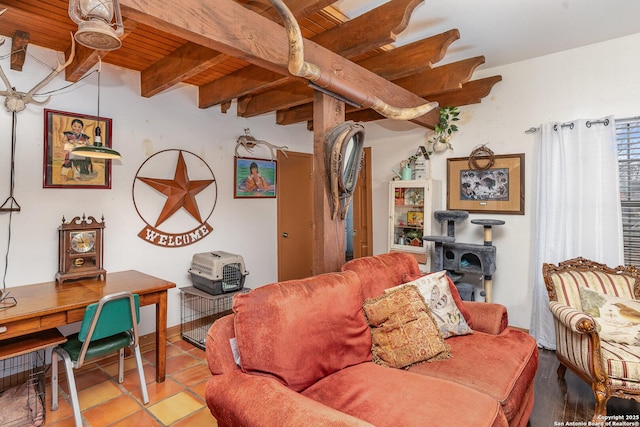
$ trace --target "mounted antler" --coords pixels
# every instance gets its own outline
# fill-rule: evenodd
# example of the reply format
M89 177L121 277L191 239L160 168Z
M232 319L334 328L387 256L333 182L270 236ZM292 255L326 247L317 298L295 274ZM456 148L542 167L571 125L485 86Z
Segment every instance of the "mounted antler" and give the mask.
M286 152L288 150L288 146L277 146L266 141L262 140L256 140L250 133L249 128L245 128L245 135L240 136L237 140L235 151L235 156L240 157L238 153L238 148L243 147L248 153L253 153L253 149L258 145L264 145L268 147L271 153L271 160L275 160L277 157L276 153L278 150L282 152L285 158L289 158Z
M4 83L7 89L0 92L1 95L6 97L4 104L8 112L19 112L25 109L27 104L31 102L38 105L43 105L50 99L50 95L44 100L40 101L33 99L37 92L45 86L67 67L73 61L75 54L75 41L73 35L71 36L72 42L71 51L69 57L66 62L62 63L56 58L57 66L50 74L37 84L28 92L20 92L15 90L10 83L0 65L0 78ZM0 44L4 43L4 38Z

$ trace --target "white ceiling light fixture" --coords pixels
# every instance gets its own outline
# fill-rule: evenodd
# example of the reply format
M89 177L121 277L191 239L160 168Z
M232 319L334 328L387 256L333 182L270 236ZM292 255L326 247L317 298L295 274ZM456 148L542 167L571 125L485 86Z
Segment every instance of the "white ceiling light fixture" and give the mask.
M78 30L74 36L77 42L91 49L107 51L120 48L122 44L119 38L124 33L124 28L119 4L119 0L69 0L69 16L78 26Z

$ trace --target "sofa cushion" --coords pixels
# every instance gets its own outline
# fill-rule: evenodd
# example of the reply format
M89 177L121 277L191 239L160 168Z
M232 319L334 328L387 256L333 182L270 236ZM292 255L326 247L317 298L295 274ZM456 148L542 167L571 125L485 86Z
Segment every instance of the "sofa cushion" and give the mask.
M321 378L348 366L371 360L371 337L362 309L361 285L357 275L353 272L329 273L304 279L276 283L257 288L247 293L237 294L233 299L234 326L243 372L271 376L276 378L295 391L303 390Z
M612 342L601 341L601 349L603 358L605 361L605 367L611 383L616 386L640 391L640 383L637 378L640 378L640 347Z
M551 275L551 279L556 291L557 301L565 305L576 307L581 307L579 292L579 287L584 287L608 294L623 298L634 299L634 285L635 279L629 275L621 274L611 274L600 271L588 271L568 270Z
M449 291L458 309L462 314L469 328L473 329L472 316L465 303L462 299L457 288L454 283L448 275L445 275L447 281L449 286ZM410 282L418 279L426 275L423 274L417 275L412 275L408 274L404 276L404 283Z
M404 370L390 369L371 363L362 363L342 370L324 378L305 390L302 394L321 403L380 427L397 427L506 426L507 423L497 401L483 393L450 381L413 374ZM438 363L429 365L436 367Z
M416 277L422 274L416 260L412 254L397 252L392 252L369 257L364 257L351 260L342 266L343 271L347 270L354 271L358 274L362 282L363 294L363 298L374 298L381 295L385 289L405 283L405 276L409 275Z
M501 403L506 418L510 421L515 417L526 398L528 390L532 387L538 363L538 353L536 341L529 335L513 328L508 328L499 335L494 335L476 331L469 335L452 337L446 340L451 349L452 357L436 364L421 364L410 367L410 372L453 381L487 394Z
M431 313L418 289L414 284L394 288L377 298L364 300L363 309L371 330L373 346L372 350L375 362L387 367L402 368L420 362L432 360L439 360L450 357L449 349L445 342Z
M582 311L592 316L598 325L598 331L601 339L623 344L636 345L640 345L640 301L630 299L620 298L614 296L601 293L581 286L579 290L582 307Z
M405 286L414 285L418 288L435 319L440 331L445 339L451 336L464 335L469 334L473 332L467 323L463 315L457 306L450 290L448 277L445 270L422 276L414 280L399 286ZM385 293L397 288L397 287L385 290Z

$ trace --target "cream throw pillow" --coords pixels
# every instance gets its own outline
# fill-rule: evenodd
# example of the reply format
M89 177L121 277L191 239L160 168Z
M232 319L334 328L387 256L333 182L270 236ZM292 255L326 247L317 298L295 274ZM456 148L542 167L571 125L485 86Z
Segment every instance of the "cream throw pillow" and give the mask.
M602 340L637 346L640 345L640 301L626 299L598 292L584 287L580 287L579 291L582 307L582 311L591 315L595 320L598 326L598 331Z
M385 293L393 291L396 288L409 285L415 285L424 298L427 305L430 309L444 338L454 336L470 334L473 332L467 323L464 317L456 305L450 290L448 281L445 270L423 276L417 279L394 288L386 289Z

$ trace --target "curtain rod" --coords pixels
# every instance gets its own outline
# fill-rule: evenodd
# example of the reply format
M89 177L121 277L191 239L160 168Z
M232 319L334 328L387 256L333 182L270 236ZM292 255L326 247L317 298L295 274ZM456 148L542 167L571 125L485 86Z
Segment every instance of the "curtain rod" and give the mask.
M585 123L586 127L589 128L594 124L603 124L608 127L609 123L609 119L602 120L592 120ZM532 134L538 132L540 129L540 127L531 127L524 132L527 134ZM574 127L574 122L567 122L560 125L561 128L568 127L572 130ZM554 124L554 131L558 131L558 124Z

